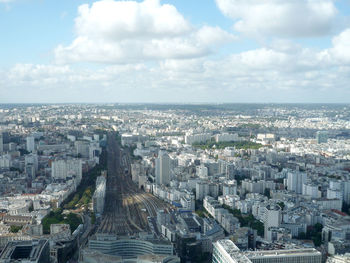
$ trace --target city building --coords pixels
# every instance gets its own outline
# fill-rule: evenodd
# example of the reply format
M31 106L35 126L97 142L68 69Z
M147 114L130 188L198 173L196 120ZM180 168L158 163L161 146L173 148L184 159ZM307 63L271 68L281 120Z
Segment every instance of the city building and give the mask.
M165 152L164 151L160 151L159 153L159 157L156 160L155 166L156 174L156 183L160 185L168 185L170 182L170 159L169 155Z
M316 140L318 144L325 143L329 142L328 141L328 132L326 131L317 131L316 134Z
M4 152L3 137L2 132L0 132L0 155L3 151Z
M98 176L96 182L96 189L93 195L93 209L97 216L98 215L102 215L104 208L105 201L106 187L106 178L103 176Z
M53 179L58 179L65 180L69 177L76 177L78 183L80 183L82 176L82 161L79 159L70 159L66 160L60 159L62 160L56 160L52 162L52 170L51 174Z
M32 136L28 136L26 139L26 150L29 152L34 152L35 148L35 138Z
M305 173L297 172L289 172L287 175L287 188L289 191L293 191L297 193L298 194L302 194L303 186L303 184L305 184L307 179L307 175Z
M322 254L314 248L302 248L279 250L260 250L243 252L230 240L220 240L214 243L213 256L212 263L322 263Z
M133 239L118 237L114 235L100 234L96 234L95 236L89 239L89 249L98 251L104 254L123 257L121 258L125 259L129 259L136 258L143 255L166 255L173 256L173 245L169 241L165 240L154 239L153 237L149 237L145 236L138 238L133 238Z
M267 205L264 209L264 234L265 239L272 241L271 230L271 228L278 227L280 226L282 218L281 209L281 207L277 205Z
M185 137L185 142L186 144L203 143L211 139L211 134L205 133L201 134L187 134Z
M19 262L28 263L28 262L35 263L50 263L50 258L49 241L44 239L39 240L25 241L12 241L8 243L1 253L0 258L0 263L21 263Z

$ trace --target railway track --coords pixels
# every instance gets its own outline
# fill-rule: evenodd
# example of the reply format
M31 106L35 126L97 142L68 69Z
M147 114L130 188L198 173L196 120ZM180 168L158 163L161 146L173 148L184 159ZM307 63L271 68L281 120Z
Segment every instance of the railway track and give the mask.
M130 160L127 153L124 152L119 146L116 140L115 134L108 134L107 157L108 155L107 167L108 171L106 189L105 205L103 217L97 232L100 233L122 235L133 235L138 232L149 231L147 216L155 217L159 209L163 209L167 207L167 205L152 195L145 193L138 189L136 185L132 182L130 172ZM146 212L141 210L146 209Z

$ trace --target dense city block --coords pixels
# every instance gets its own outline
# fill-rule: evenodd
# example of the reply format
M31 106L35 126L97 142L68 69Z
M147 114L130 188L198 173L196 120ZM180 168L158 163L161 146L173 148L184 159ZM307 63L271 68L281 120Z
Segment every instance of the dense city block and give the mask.
M73 104L0 105L0 250L0 262L79 262L83 263L114 262L200 262L293 263L350 262L350 238L350 105L268 104L170 105L154 104Z

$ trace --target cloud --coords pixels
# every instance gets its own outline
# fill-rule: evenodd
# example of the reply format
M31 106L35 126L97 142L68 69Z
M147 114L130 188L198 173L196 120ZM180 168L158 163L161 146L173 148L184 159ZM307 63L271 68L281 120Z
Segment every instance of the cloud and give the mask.
M110 63L126 63L147 60L167 59L171 58L176 59L199 57L211 54L212 48L236 39L233 35L217 27L204 26L200 28L196 28L187 21L177 10L173 5L161 4L159 0L145 0L144 2L103 0L90 5L83 5L79 7L75 25L76 37L72 43L67 46L59 45L55 50L55 55L57 62L64 63L85 61L89 62Z
M338 62L343 63L350 63L350 29L346 29L337 36L333 38L332 42L333 46L329 51L328 49L329 56L334 57Z
M326 35L330 33L337 13L333 0L295 0L291 1L275 0L216 0L217 5L223 14L234 20L234 29L240 32L256 35L284 37L313 37Z
M100 65L97 70L69 65L45 65L19 64L7 70L0 71L0 102L143 102L349 102L350 92L348 85L350 81L350 27L334 37L330 48L322 50L306 48L289 41L276 40L268 46L221 57L202 57L183 59L163 59L158 61L108 65ZM210 35L210 31L204 27L202 32L197 31L196 36L201 39L202 35ZM209 44L217 40L205 37Z

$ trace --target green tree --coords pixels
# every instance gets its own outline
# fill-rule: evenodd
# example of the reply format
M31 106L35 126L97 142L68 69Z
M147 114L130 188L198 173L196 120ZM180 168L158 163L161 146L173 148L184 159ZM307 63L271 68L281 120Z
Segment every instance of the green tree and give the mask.
M300 232L297 238L303 240L307 238L306 233L305 232L301 232L301 234Z
M95 213L92 212L91 215L91 224L95 224L96 221L96 217Z
M284 202L280 202L276 203L282 208L280 209L284 210L285 204Z
M268 197L269 200L271 198L270 194L270 190L271 189L267 188L264 190L264 194L267 198Z
M10 232L13 233L18 233L23 227L24 226L20 226L12 225L10 227Z

